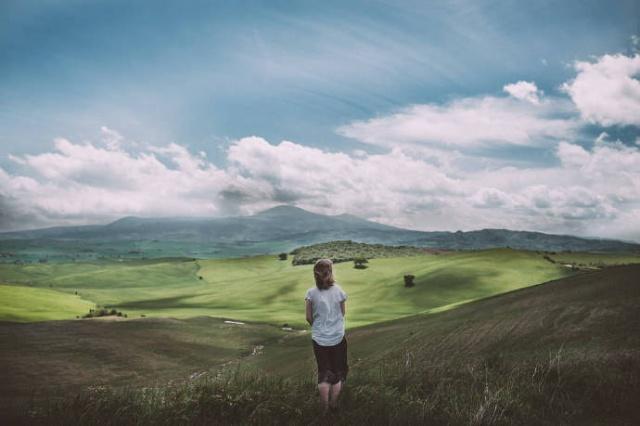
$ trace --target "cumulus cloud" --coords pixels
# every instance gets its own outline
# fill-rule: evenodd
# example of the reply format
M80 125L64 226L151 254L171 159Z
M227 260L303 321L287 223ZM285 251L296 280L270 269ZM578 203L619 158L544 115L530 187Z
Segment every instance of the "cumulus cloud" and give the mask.
M498 189L490 187L485 187L479 189L471 198L474 206L482 208L491 208L500 207L505 205L511 202L510 197L504 192Z
M391 115L351 123L337 130L341 134L368 144L391 147L400 144L409 144L449 148L453 147L464 148L488 147L498 145L545 146L551 141L572 137L578 124L575 120L565 117L574 109L570 102L560 99L541 100L536 89L532 92L525 81L504 88L513 96L509 97L495 97L491 96L464 98L444 104L424 104L411 106Z
M389 224L423 230L449 230L494 227L640 239L640 225L636 220L640 215L640 149L605 138L591 148L565 141L558 143L553 152L559 162L555 166L522 168L513 166L484 169L460 170L451 164L441 165L419 151L396 147L382 154L332 152L285 141L273 145L263 138L252 136L235 141L227 148L227 166L216 168L201 154L192 154L182 145L151 146L139 153L58 139L52 152L15 157L23 171L12 175L0 170L1 226L7 229L37 225L91 223L110 220L126 215L155 216L215 216L252 213L277 204L290 203L319 213L334 214L347 212Z
M402 221L406 212L426 203L436 206L441 196L460 196L459 181L446 175L431 164L411 157L399 150L393 150L387 154L371 155L360 153L354 156L339 152L332 153L286 141L274 146L258 136L239 140L228 149L230 171L254 181L269 182L274 194L288 194L289 198L281 201L294 201L300 206L327 213L347 211L387 222L391 219L396 225Z
M131 214L164 216L171 215L209 215L219 213L210 192L231 185L231 179L222 171L209 164L204 164L182 147L173 144L159 154L151 151L133 154L113 146L104 148L90 143L74 143L65 139L55 139L53 152L15 157L15 161L22 166L22 174L11 175L4 173L0 175L1 191L5 197L23 200L22 212L33 214L37 212L49 218L52 223L71 223L100 221ZM243 179L234 179L233 184L243 184Z
M608 129L590 142L578 137L586 121L602 124L637 124L640 117L638 83L633 77L637 71L639 56L606 55L593 62L576 63L577 76L562 87L569 97L545 96L533 82L521 81L502 87L508 96L467 97L442 104L413 105L387 116L351 123L339 129L340 134L380 147L374 155L362 149L346 152L323 150L284 140L276 145L256 135L232 141L226 150L226 165L220 168L211 163L204 152L192 153L187 147L175 143L163 146L135 144L113 129L102 127L102 141L79 143L58 137L50 151L34 155L9 156L18 170L11 175L0 168L0 230L37 226L103 222L127 215L152 216L220 216L253 213L277 204L288 203L320 213L335 214L347 212L387 224L422 230L448 230L498 227L640 240L640 145L611 138L623 133ZM544 151L552 160L543 166L487 157L498 151L477 154L481 148L506 147L516 150L531 146Z
M573 64L577 74L574 79L564 84L562 88L571 98L578 108L583 119L589 122L605 126L622 125L640 125L640 82L637 78L640 72L640 55L628 56L618 54L614 55L604 55L593 62L577 61Z
M0 195L25 201L24 205L13 207L31 215L38 213L49 219L49 224L94 222L110 220L126 215L155 216L218 216L228 214L245 214L285 202L328 213L349 211L377 218L402 217L403 209L415 209L424 204L437 205L438 196L458 193L457 182L426 162L411 158L399 151L379 155L332 153L286 141L274 146L258 136L236 140L227 150L228 166L224 169L216 168L200 154L194 156L184 146L173 144L161 147L149 146L146 151L134 154L119 147L102 147L89 143L75 143L63 138L55 139L52 152L14 157L14 161L22 167L22 173L10 175L3 171L0 175ZM7 219L4 226L15 227L15 222ZM22 228L33 224L27 220Z
M534 82L519 81L516 83L508 84L503 87L503 90L515 98L523 100L535 104L540 104L540 97L542 96L543 92L539 90Z

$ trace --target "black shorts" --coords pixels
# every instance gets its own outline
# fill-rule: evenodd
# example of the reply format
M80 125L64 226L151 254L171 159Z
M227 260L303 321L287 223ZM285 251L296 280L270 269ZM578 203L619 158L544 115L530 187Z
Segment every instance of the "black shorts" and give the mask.
M318 344L312 339L314 354L317 362L318 376L318 383L327 382L334 385L340 381L346 381L348 371L347 356L347 341L343 336L343 340L339 344L332 346L323 346Z

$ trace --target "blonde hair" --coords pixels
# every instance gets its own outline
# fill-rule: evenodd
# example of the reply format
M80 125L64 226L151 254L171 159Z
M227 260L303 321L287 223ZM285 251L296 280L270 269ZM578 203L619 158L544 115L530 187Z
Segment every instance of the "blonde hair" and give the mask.
M332 286L335 281L333 275L332 266L333 262L329 259L320 259L315 262L314 268L314 276L317 288L321 290L327 289Z

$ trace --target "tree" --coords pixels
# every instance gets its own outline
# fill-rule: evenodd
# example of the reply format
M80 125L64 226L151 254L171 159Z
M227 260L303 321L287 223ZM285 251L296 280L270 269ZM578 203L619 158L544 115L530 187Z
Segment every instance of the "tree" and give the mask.
M410 274L406 274L408 275L404 275L404 283L405 287L412 287L416 284L414 282L415 276Z
M367 265L368 261L366 258L362 257L358 257L354 259L354 268L359 269L363 269L367 268Z
M287 260L288 256L288 254L286 253L281 253L278 256L280 261L281 260Z

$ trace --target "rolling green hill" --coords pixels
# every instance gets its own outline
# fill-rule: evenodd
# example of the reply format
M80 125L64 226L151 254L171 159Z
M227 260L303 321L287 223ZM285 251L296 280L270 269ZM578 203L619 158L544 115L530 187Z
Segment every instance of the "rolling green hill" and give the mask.
M464 304L445 311L407 317L357 328L348 332L353 368L366 370L375 369L383 360L404 362L409 357L413 367L424 371L438 363L461 363L481 360L504 363L516 363L529 359L543 359L560 351L562 356L570 359L579 358L585 361L612 358L640 357L640 318L637 307L640 302L640 264L613 267L555 280ZM313 355L309 350L309 336L288 339L287 345L266 347L263 356L255 359L255 363L270 372L292 376L306 373L304 366L313 365ZM348 319L356 314L348 313Z
M37 321L67 319L73 318L78 315L87 311L95 305L91 302L82 299L78 296L63 292L56 291L45 288L34 288L30 287L0 284L0 317L2 320L17 321Z
M637 401L640 395L640 320L636 310L640 300L640 265L627 265L583 273L468 303L443 312L417 315L352 329L347 333L351 369L340 412L325 419L332 424L635 424L640 417ZM212 318L185 320L144 319L129 321L82 321L0 325L3 358L11 359L11 372L3 359L4 395L20 394L20 387L42 381L41 391L49 402L45 407L36 401L28 405L31 419L44 423L100 422L154 424L223 422L227 424L261 423L266 424L309 424L317 421L314 386L314 363L308 334L287 333L257 324L231 325ZM125 391L114 388L94 388L76 397L74 392L60 402L51 399L51 390L73 377L74 384L138 384L149 378L157 386L162 379L176 379L181 373L188 383ZM14 404L3 414L24 420L27 413ZM186 375L206 371L208 379L189 379ZM241 359L241 374L227 362ZM45 377L44 371L54 372L54 380ZM41 358L42 347L47 347L47 358ZM84 374L67 375L66 369ZM348 310L349 321L357 314ZM74 343L81 337L84 345Z
M131 317L147 316L184 318L205 315L304 327L303 296L306 290L313 285L312 265L293 266L290 261L279 261L276 256L267 255L244 258L199 260L183 259L159 259L143 261L14 265L0 264L0 273L6 282L75 295L99 305L116 308ZM520 288L572 274L571 269L544 259L544 255L540 253L503 249L486 250L370 259L367 270L354 269L351 263L335 264L335 277L350 296L349 309L353 314L348 321L348 328L428 311ZM415 274L415 288L404 288L403 274ZM28 299L23 299L25 309L23 320L28 321L31 317ZM621 258L606 254L600 257L604 262ZM69 319L85 312L70 312ZM20 319L14 316L1 319Z

